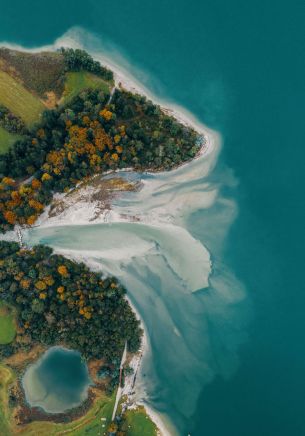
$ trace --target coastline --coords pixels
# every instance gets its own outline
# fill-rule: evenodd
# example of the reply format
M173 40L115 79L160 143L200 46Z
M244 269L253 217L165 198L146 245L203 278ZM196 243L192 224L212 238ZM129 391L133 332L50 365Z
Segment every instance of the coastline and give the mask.
M221 143L221 138L219 134L208 128L183 108L170 102L166 102L153 95L151 92L137 81L131 77L131 75L108 57L84 48L96 59L113 71L115 80L115 86L122 87L128 91L144 95L159 105L163 111L174 117L180 122L185 125L193 128L204 137L203 143L196 157L192 161L202 156L208 155L214 151L219 151ZM75 40L63 37L56 40L53 45L30 49L25 48L14 44L8 44L4 43L4 45L13 49L17 49L30 52L36 52L44 50L55 50L61 47L83 48L83 46ZM161 434L166 436L174 434L167 429L165 424L160 415L144 402L137 403L144 406L148 414L152 420L157 426ZM144 323L134 306L128 298L129 303L140 322L143 333L143 339L141 347L143 356L148 352L149 346L148 337ZM43 213L38 222L38 227L42 226L47 228L49 219ZM86 222L76 219L72 224L85 224ZM64 224L60 217L56 225ZM190 163L185 162L178 167L180 168ZM139 371L141 368L141 358L139 364ZM77 216L77 210L73 213ZM47 208L45 214L50 210ZM54 226L54 221L50 225ZM123 172L128 170L120 170Z
M137 374L140 373L141 369L142 360L144 356L149 350L149 339L144 322L141 317L139 313L132 302L127 295L126 298L136 317L139 320L141 329L143 330L141 345L140 349L137 354L133 356L132 360L134 360L132 367L137 369ZM169 431L168 427L171 426L165 420L161 418L160 414L151 407L144 401L138 400L136 398L132 405L126 408L133 408L136 406L144 406L146 413L155 424L161 436L173 436L173 432ZM133 375L125 378L125 384L122 393L122 398L125 394L129 398L132 393L132 387L127 379L134 379ZM134 387L136 391L136 381Z
M0 42L0 46L4 46L11 49L23 51L31 53L35 53L43 51L56 51L62 47L66 48L70 47L76 49L83 49L90 53L93 58L111 70L114 74L115 87L121 87L128 91L141 94L160 106L163 111L168 113L174 117L183 124L191 127L204 136L206 143L204 149L200 151L199 155L205 155L212 151L213 147L221 147L221 135L216 131L209 128L195 117L194 115L185 108L172 102L161 99L154 94L138 80L137 81L127 69L111 58L111 55L105 54L100 51L96 51L89 48L79 40L82 38L78 35L79 28L73 28L61 37L57 38L53 44L46 45L32 48L28 48L18 44L13 44L5 41ZM185 161L181 166L188 164Z

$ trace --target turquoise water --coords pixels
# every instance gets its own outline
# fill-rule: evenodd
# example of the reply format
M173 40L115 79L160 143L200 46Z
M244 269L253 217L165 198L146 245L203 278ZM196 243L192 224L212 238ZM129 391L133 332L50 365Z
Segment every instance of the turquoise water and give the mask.
M22 382L27 402L34 407L40 407L45 411L51 413L60 413L77 406L87 398L87 392L90 382L87 366L81 359L80 353L60 347L52 347L35 363L28 367L22 379Z
M195 295L200 303L191 302L194 325L189 326L185 317L187 296L179 304L168 296L166 308L180 315L180 330L188 328L189 345L194 337L193 349L199 350L199 366L193 366L199 394L188 416L181 416L179 399L184 391L175 390L179 383L163 372L164 362L159 353L152 357L156 373L154 380L159 389L152 394L151 402L161 410L168 413L177 426L179 434L214 436L305 435L304 400L305 384L304 307L305 303L303 269L304 223L305 216L303 193L305 72L304 43L304 3L296 0L290 2L202 1L105 1L19 1L1 2L0 39L29 46L38 46L52 42L73 26L80 26L95 34L99 42L108 49L115 47L130 63L133 71L155 94L180 103L209 125L222 133L224 145L217 167L209 178L218 185L231 167L239 184L225 182L221 189L222 196L238 202L238 213L224 242L220 243L222 224L229 212L216 204L211 210L195 212L187 224L193 236L203 240L216 261L215 279L223 274L223 264L243 283L249 304L225 305L219 323L202 309L207 307L206 297ZM161 329L154 327L152 315L145 320L155 336L152 345L160 347ZM147 280L162 299L162 286L155 286L161 280L154 272L147 272ZM204 376L207 370L204 361L205 354L209 363L209 377ZM212 304L216 311L223 300ZM223 371L228 360L231 371ZM191 368L184 378L186 387ZM173 391L178 403L171 401ZM203 223L215 223L208 229ZM136 264L134 274L141 272ZM192 377L189 388L194 387Z

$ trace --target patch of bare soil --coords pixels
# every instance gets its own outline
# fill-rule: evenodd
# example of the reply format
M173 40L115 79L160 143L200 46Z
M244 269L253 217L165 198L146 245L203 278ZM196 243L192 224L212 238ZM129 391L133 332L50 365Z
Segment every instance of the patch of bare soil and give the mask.
M44 105L49 109L51 109L55 108L58 102L57 99L56 94L53 92L55 91L49 91L45 93L45 98L41 100Z
M93 221L99 217L104 211L111 209L111 204L114 198L117 198L125 192L130 192L138 190L140 187L140 183L133 183L126 180L121 177L116 177L106 178L103 176L98 175L80 183L76 188L70 191L61 198L53 200L49 213L49 217L54 217L59 215L67 209L79 202L94 203L95 209L95 213L91 221Z
M11 356L7 358L4 359L4 363L13 368L19 370L24 368L25 366L34 361L45 351L46 347L42 345L38 344L34 346L33 345L32 349L26 352L24 351L19 351Z

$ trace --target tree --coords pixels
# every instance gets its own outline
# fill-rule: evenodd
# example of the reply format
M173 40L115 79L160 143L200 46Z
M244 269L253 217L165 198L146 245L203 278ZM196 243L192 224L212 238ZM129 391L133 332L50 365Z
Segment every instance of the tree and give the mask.
M44 312L44 303L41 301L37 299L35 299L32 301L31 308L34 313L40 314Z
M57 269L58 273L63 276L65 277L68 276L68 271L66 266L64 265L59 265Z

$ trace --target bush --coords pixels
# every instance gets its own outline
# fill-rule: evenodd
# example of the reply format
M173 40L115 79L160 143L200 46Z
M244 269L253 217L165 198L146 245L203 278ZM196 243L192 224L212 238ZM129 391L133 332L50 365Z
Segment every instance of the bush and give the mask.
M83 70L91 72L96 75L101 77L106 80L109 81L113 80L113 73L108 69L100 65L99 61L94 61L92 57L85 51L80 49L65 48L61 48L61 53L63 54L67 71L79 71Z
M0 105L0 126L7 130L10 133L24 134L26 131L25 125L21 118L16 116L12 113L9 110L9 109L2 105Z

